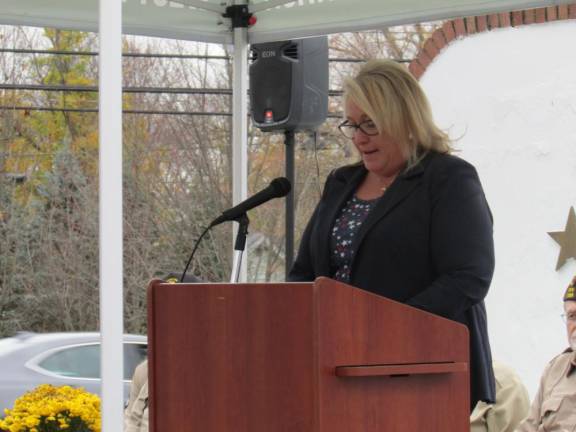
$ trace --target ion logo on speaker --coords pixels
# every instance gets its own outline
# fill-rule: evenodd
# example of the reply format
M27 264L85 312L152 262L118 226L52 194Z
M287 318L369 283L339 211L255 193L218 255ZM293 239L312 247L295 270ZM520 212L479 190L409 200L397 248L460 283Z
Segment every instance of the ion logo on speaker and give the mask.
M262 58L268 58L277 56L275 51L263 51L262 54Z

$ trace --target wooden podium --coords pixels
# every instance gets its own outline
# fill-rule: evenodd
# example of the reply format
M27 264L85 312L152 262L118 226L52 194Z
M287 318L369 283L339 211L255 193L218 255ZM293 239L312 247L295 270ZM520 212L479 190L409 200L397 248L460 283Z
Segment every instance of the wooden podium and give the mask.
M241 284L168 284L152 280L148 293L149 322L150 430L156 432L469 432L469 356L467 327L451 321L326 278L320 278L314 283Z

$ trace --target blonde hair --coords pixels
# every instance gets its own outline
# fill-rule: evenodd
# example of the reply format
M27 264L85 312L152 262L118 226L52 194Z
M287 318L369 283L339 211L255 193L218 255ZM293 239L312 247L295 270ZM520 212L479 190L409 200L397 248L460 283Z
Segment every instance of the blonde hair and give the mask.
M354 102L374 122L380 133L384 132L399 142L407 161L407 169L411 168L420 161L427 152L450 153L452 150L449 136L435 125L428 100L418 82L405 67L393 61L387 60L371 60L363 65L355 77L347 79L344 83L344 100Z

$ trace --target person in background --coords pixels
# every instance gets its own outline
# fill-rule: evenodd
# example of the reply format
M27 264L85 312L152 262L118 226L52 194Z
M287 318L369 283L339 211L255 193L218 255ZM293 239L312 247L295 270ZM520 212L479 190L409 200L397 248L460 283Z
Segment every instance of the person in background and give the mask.
M148 424L149 416L148 371L148 362L146 360L137 366L134 372L131 384L129 401L124 414L124 432L148 432L149 422ZM171 272L163 275L162 280L167 283L179 283L181 275L175 272ZM192 275L185 275L183 283L197 283L201 280Z
M322 196L302 236L298 254L287 281L312 281L322 275L450 319L465 324L470 331L471 410L479 400L495 402L495 386L484 302L493 275L494 261L492 218L477 172L471 164L450 154L452 150L449 137L434 124L428 101L419 84L404 66L392 61L375 60L365 63L355 77L344 83L345 120L339 127L340 131L353 142L361 159L358 163L336 169L328 176Z
M534 399L528 416L517 429L517 432L571 432L576 431L576 305L576 275L567 288L563 298L567 335L570 347L550 361L543 373L538 391Z
M481 401L477 404L470 417L471 427L471 432L513 432L523 419L527 416L530 405L529 395L525 387L516 373L509 367L499 362L494 361L493 366L496 384L496 400L494 404L488 404Z
M146 360L136 367L133 377L130 389L130 398L124 414L124 432L148 432L148 362Z
M167 283L179 283L182 277L181 273L175 272L171 272L162 276L162 280ZM181 283L202 283L202 280L195 276L191 274L185 274L183 279Z

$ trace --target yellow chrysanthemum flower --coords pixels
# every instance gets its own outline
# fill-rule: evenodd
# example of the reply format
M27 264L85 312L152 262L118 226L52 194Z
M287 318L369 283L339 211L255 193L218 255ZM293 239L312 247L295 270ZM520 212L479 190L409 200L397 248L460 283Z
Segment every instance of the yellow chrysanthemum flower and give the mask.
M11 432L44 432L58 430L64 430L71 432L90 430L92 432L100 432L101 428L100 409L100 400L98 396L87 392L81 388L73 388L69 386L56 387L46 384L40 386L17 399L13 408L5 410L5 418L0 420L0 430Z

